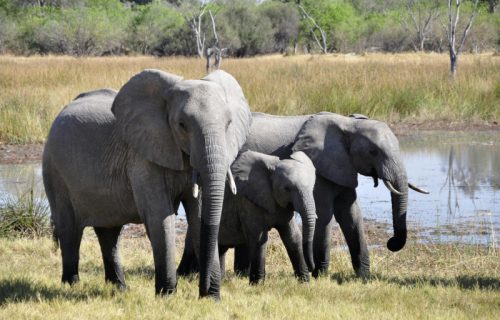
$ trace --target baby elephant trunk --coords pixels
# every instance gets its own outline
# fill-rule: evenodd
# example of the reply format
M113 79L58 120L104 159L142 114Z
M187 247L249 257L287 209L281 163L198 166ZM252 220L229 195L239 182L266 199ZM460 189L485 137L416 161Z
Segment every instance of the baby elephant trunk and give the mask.
M315 228L316 221L317 217L314 199L312 194L308 194L302 195L301 199L296 202L298 202L295 206L296 210L298 210L301 216L302 222L302 241L304 257L309 270L311 273L314 269L313 246L313 240Z

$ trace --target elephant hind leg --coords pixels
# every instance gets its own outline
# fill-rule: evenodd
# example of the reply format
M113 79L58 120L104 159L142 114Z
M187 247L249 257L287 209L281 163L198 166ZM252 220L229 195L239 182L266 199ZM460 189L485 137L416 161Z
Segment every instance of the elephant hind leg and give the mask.
M236 275L241 276L248 276L249 274L249 268L250 264L249 255L250 255L248 246L245 244L241 245L239 245L235 246L234 251L234 271Z
M55 227L55 231L58 238L62 256L63 267L62 278L62 282L72 285L79 281L79 274L78 270L79 264L79 251L83 232L83 228L77 225L73 221L66 221L68 222ZM65 214L73 216L73 210L68 206ZM66 219L70 220L74 219Z
M94 227L101 249L105 272L105 280L114 284L121 290L126 290L126 286L122 266L120 261L118 244L119 242L119 236L123 226L108 228Z
M230 247L219 245L219 261L221 273L221 279L224 279L225 275L225 260L226 254L229 248Z

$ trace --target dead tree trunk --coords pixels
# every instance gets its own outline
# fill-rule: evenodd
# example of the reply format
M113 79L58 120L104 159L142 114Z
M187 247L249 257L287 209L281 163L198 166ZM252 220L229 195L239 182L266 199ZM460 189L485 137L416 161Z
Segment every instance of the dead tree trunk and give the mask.
M327 45L326 34L323 28L320 27L317 23L314 18L307 13L303 6L299 4L298 6L302 13L303 18L308 20L312 23L312 27L310 28L310 32L317 45L319 46L323 54L327 54ZM321 42L318 38L316 34L315 30L318 30L320 34L321 38Z
M458 57L462 50L467 36L470 30L475 16L477 11L478 0L475 0L473 10L468 22L464 30L457 48L456 44L456 40L457 26L459 21L460 15L460 8L462 1L460 0L456 0L455 10L453 10L452 0L448 0L448 21L447 32L449 49L450 59L450 72L452 79L456 76L458 60ZM453 16L453 11L456 13Z
M197 52L200 58L203 58L205 49L205 34L202 30L202 19L204 15L206 10L206 6L203 6L200 11L196 14L190 11L186 19L195 37Z
M211 19L214 38L214 43L211 47L206 49L205 55L206 59L206 71L208 74L211 70L214 66L216 71L220 69L220 67L222 59L222 54L224 50L219 47L219 41L216 29L215 19L210 9L209 14ZM215 63L211 64L211 58L214 57L214 62Z

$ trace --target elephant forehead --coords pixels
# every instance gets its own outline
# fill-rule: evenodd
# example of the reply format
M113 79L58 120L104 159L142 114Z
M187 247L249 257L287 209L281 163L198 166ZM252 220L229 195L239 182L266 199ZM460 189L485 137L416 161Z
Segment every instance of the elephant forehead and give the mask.
M309 166L298 161L291 159L282 159L275 170L282 175L294 185L302 186L306 187L313 186L315 182L315 170L313 166Z
M363 120L358 127L367 138L382 149L389 151L393 150L397 151L399 148L399 144L397 139L391 130L388 125L382 122L374 120Z
M221 87L215 83L199 80L185 80L177 83L172 89L172 91L176 91L183 95L187 93L190 98L191 99L203 101L209 101L212 99L227 102L227 100Z

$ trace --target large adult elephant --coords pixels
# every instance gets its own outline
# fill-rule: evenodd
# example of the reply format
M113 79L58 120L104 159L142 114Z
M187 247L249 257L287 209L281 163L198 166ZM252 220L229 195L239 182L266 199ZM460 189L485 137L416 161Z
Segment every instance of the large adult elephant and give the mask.
M216 71L200 80L184 80L178 76L157 70L144 70L130 79L117 93L106 89L81 94L56 117L49 134L43 156L43 179L51 209L55 235L61 247L63 267L62 280L71 284L79 280L78 272L79 248L84 227L93 226L101 246L106 279L122 287L125 283L118 255L118 236L125 223L144 223L152 245L155 269L155 289L157 294L168 294L174 292L177 284L175 265L175 212L180 201L190 211L198 211L201 203L200 296L219 296L220 271L218 261L217 242L226 178L233 180L229 167L246 139L251 120L251 115L244 95L237 81L230 75L222 71ZM202 201L192 195L193 180L201 179L203 193Z
M315 267L313 271L313 277L326 272L329 265L332 217L338 222L348 245L354 270L360 277L368 277L370 273L368 249L364 236L362 215L357 202L356 188L358 184L357 173L374 178L375 188L378 184L378 179L382 180L391 193L394 236L386 244L391 251L397 251L403 248L406 242L407 232L406 224L408 185L420 192L424 191L408 183L406 171L400 155L398 140L388 126L382 122L368 119L360 115L353 115L348 117L326 112L310 116L276 116L258 113L254 113L249 136L242 150L252 150L286 159L292 152L303 151L312 161L316 168L316 180L314 195L318 218L315 229L313 251ZM184 255L179 270L181 274L189 272L193 266L188 242L188 252ZM242 272L248 262L235 261ZM237 253L237 257L245 258L246 254Z

